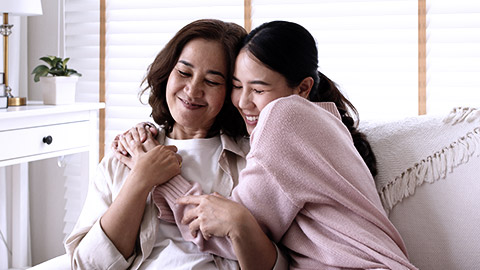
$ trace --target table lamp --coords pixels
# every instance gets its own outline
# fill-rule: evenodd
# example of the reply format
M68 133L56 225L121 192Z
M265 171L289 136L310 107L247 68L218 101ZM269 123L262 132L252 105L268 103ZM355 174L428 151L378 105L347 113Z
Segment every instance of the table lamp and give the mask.
M42 11L41 0L0 0L0 13L3 13L3 23L0 27L0 32L3 36L4 54L4 78L5 92L8 99L8 106L15 106L26 105L26 97L14 97L11 92L13 91L9 85L8 68L8 38L12 31L12 27L14 26L8 23L8 15L25 16L42 15Z

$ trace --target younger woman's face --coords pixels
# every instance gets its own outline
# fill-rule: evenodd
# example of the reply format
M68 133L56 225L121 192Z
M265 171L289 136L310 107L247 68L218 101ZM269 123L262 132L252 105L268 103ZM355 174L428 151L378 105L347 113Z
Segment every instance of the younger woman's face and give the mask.
M300 93L299 89L289 87L284 76L279 73L268 68L256 58L243 49L237 57L236 62L233 81L233 89L231 97L234 105L239 111L245 121L248 133L251 134L257 124L260 112L270 102L278 98Z

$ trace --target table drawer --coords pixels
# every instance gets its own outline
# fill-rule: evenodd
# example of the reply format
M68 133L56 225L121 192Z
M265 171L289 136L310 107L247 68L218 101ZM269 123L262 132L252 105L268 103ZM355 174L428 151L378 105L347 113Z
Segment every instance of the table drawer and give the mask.
M90 123L87 121L81 121L79 122L75 122L20 129L3 131L0 131L0 161L8 159L12 159L47 153L87 146L91 143L89 134L90 128ZM47 136L51 136L51 142L48 144Z

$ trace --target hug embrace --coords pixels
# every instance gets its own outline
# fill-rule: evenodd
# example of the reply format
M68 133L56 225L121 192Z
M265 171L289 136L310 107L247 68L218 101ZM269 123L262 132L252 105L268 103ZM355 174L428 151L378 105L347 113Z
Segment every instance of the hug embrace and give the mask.
M274 21L263 24L248 34L238 25L215 20L198 20L182 28L160 52L149 68L144 81L144 91L149 91L149 102L155 124L141 123L118 137L113 144L114 149L99 165L97 177L91 181L85 205L77 224L65 244L74 269L360 269L417 269L410 262L401 236L387 217L375 188L373 177L376 173L375 157L365 136L356 129L358 116L354 107L341 93L334 82L318 70L318 55L315 40L305 28L293 22Z

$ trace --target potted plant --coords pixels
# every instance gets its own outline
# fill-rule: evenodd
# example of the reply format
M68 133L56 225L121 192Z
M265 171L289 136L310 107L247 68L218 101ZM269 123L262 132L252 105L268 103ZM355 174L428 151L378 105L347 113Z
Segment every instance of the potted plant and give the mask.
M40 82L44 104L52 105L61 104L70 104L75 102L75 90L78 77L82 75L75 70L67 67L67 63L71 58L67 58L63 59L55 56L46 56L39 59L43 61L48 65L43 64L36 66L32 72L34 75L34 82Z

